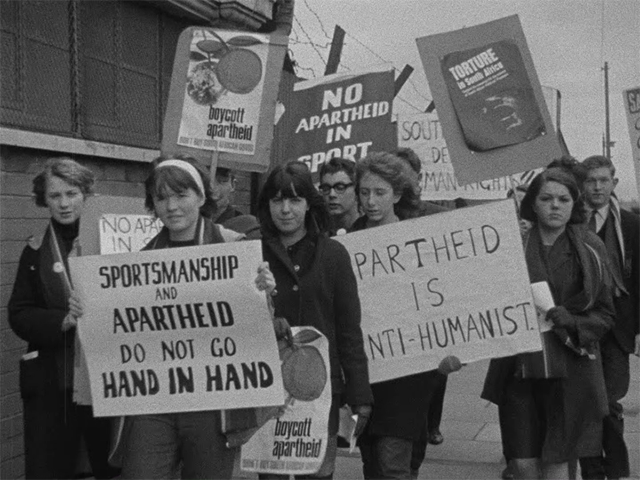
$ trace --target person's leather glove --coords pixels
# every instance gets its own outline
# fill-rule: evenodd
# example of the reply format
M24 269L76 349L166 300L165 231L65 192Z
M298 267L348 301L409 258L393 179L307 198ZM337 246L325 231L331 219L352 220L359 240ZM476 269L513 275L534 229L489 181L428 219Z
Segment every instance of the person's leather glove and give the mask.
M372 411L372 405L359 405L353 407L353 411L357 416L356 425L354 429L354 437L358 437L363 433L367 423L371 415Z
M550 308L547 313L546 318L552 322L555 327L568 329L571 330L575 330L576 322L575 318L566 308L562 306L554 307Z
M440 374L447 375L457 371L462 368L462 364L457 356L449 355L442 360L439 365L437 369Z

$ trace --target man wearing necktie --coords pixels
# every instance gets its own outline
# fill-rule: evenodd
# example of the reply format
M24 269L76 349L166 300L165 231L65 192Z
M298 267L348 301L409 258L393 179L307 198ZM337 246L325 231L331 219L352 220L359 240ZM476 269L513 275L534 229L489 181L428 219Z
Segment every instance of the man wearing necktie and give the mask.
M628 392L630 379L628 354L640 356L639 311L639 244L640 218L635 214L621 208L613 192L618 182L612 162L604 156L590 156L581 163L587 169L587 177L583 186L586 207L590 210L587 215L589 228L599 235L608 249L614 285L614 302L616 311L615 326L600 342L604 374L609 404L609 415L603 420L603 455L599 457L582 458L580 461L583 479L614 479L629 477L629 457L623 434L623 408L619 402Z

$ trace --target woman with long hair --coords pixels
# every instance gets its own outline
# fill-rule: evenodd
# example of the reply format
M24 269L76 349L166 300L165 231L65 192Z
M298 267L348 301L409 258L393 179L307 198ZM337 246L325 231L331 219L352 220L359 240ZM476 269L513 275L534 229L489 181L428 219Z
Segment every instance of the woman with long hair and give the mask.
M32 182L36 205L48 208L51 217L43 238L31 237L21 256L13 291L8 305L9 321L12 328L19 337L28 342L28 351L20 361L20 387L23 405L26 478L74 478L79 452L80 440L84 439L94 478L112 478L119 472L107 464L109 448L110 420L106 418L94 418L91 406L77 405L73 400L74 345L78 318L82 316L82 307L78 298L73 292L69 277L67 261L68 257L77 253L76 242L79 231L79 223L87 197L92 194L95 180L93 172L69 158L53 158L48 161Z
M536 177L529 187L520 207L521 217L534 224L523 236L525 255L531 283L547 281L555 304L545 315L552 324L552 334L545 345L552 356L544 369L539 368L543 361L542 351L491 360L482 396L498 405L502 413L501 430L506 456L511 459L516 478L569 478L569 463L580 457L598 455L601 451L601 431L602 419L608 411L606 393L597 342L613 325L613 308L606 250L599 238L585 227L583 207L578 186L573 176L560 168L550 168Z
M226 446L227 440L222 430L220 409L203 411L142 415L126 417L123 439L123 461L122 478L130 479L147 478L173 478L178 470L182 479L229 479L232 475L236 450ZM214 224L205 214L215 208L208 174L200 167L195 159L184 157L167 159L161 158L155 160L145 184L146 195L145 206L163 222L163 229L146 245L145 250L195 246L220 243L240 239L240 235ZM275 288L275 279L264 262L258 268L258 274L255 282L259 289L271 293Z
M312 478L332 478L336 455L339 407L346 402L359 417L356 434L360 433L370 414L372 398L360 324L361 316L357 284L348 253L340 243L328 237L329 218L323 197L314 186L310 171L304 163L294 161L276 167L269 175L259 196L258 205L258 218L262 228L264 258L270 265L278 286L278 292L274 299L276 317L284 317L291 326L313 326L325 335L329 345L332 402L329 421L329 439L324 464Z
M414 443L419 443L434 393L441 383L441 376L462 368L457 357L450 356L443 359L438 369L389 380L372 385L374 400L373 413L364 433L358 440L362 457L364 478L369 479L394 478L408 479L415 475L425 455L425 449L414 448ZM352 232L391 224L420 215L418 176L405 160L393 154L380 152L369 154L358 162L356 167L357 189L360 204L364 214L353 225Z

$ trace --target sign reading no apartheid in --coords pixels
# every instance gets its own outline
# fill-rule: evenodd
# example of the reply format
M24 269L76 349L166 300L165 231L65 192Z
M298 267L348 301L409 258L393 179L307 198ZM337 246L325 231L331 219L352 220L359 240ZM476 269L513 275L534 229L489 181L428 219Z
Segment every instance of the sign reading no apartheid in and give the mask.
M243 242L109 255L70 258L72 279L84 302L84 314L79 323L78 332L87 357L94 412L97 416L116 416L281 405L284 397L277 345L264 293L257 290L254 281L262 257L260 241Z
M359 286L362 309L362 327L372 383L434 369L445 356L454 355L464 362L511 355L521 352L541 350L541 341L513 201L503 201L401 222L336 237L348 249Z
M623 92L624 105L627 116L630 140L633 160L633 164L635 169L638 193L640 193L640 86Z
M282 132L288 140L285 144L285 159L303 161L308 164L312 172L316 175L320 166L333 157L341 157L355 161L365 156L370 151L388 151L396 148L395 128L391 122L392 106L394 94L394 79L393 70L383 70L351 75L337 74L295 84L293 93L281 120L286 125L290 125L292 131Z

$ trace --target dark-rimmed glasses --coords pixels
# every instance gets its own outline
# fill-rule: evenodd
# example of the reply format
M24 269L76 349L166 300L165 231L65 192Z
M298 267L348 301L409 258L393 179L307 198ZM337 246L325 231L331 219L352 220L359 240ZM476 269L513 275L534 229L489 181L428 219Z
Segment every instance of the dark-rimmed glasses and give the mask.
M332 185L324 183L319 185L319 189L323 195L329 195L333 188L337 194L343 194L347 188L355 184L351 182L349 183L338 182Z

